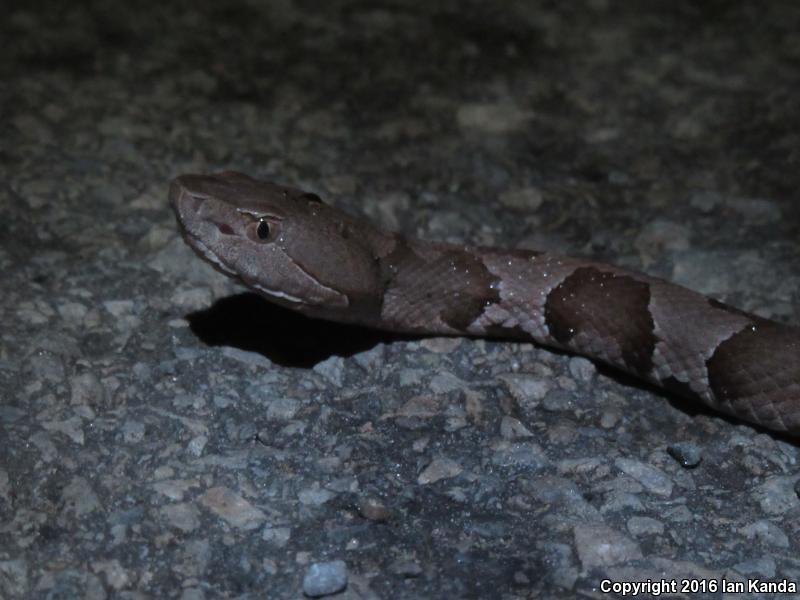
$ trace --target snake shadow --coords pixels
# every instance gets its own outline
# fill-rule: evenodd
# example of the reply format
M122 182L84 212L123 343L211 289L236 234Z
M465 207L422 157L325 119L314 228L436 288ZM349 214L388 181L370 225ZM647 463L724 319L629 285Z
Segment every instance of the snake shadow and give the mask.
M693 417L700 415L722 420L734 425L744 425L757 431L789 444L800 447L800 439L794 435L789 433L771 430L761 425L745 421L739 418L713 409L703 404L698 400L683 397L652 384L638 379L616 368L594 360L598 372L624 386L643 390L660 397L674 407Z
M336 323L310 318L271 303L256 293L246 292L220 299L208 308L186 315L192 332L204 343L210 346L228 346L261 354L280 366L310 368L332 356L348 357L370 349L381 343L422 339L422 337L381 331L354 325ZM733 424L742 423L740 419L714 411L698 402L682 398L655 386L637 379L610 366L595 361L598 371L625 386L646 390L662 398L689 415L701 414L723 419ZM748 424L752 428L794 445L800 444L799 440L792 435L771 431L758 425ZM573 354L547 347L549 351L568 356Z
M381 343L405 340L419 339L418 337L384 332L354 325L334 323L310 318L286 308L275 305L256 293L246 292L220 299L208 308L186 315L191 330L202 342L210 346L227 346L258 353L280 366L310 368L332 356L348 357L370 349Z

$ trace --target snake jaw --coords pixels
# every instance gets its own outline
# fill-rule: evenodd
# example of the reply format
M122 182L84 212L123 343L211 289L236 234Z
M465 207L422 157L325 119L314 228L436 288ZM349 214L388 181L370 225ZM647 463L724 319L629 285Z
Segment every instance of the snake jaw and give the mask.
M263 294L276 303L305 312L312 310L341 310L349 307L349 299L346 295L322 283L300 263L291 257L281 238L266 240L254 237L249 230L263 212L240 207L230 202L224 195L226 180L223 176L181 176L172 182L170 189L170 200L184 240L202 258L222 273Z

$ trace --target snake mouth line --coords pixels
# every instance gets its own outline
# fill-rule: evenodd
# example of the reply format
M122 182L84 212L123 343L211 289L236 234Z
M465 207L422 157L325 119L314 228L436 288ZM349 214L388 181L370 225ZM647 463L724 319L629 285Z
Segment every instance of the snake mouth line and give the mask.
M199 255L205 260L224 274L233 277L238 277L238 273L226 264L198 237L190 233L184 228L182 228L182 235L187 244Z
M215 253L198 237L183 229L183 238L187 243L195 252L219 271L235 279L244 285L255 289L262 293L280 301L289 302L295 305L307 306L308 303L299 298L278 290L274 290L266 287L259 282L247 279L227 264Z

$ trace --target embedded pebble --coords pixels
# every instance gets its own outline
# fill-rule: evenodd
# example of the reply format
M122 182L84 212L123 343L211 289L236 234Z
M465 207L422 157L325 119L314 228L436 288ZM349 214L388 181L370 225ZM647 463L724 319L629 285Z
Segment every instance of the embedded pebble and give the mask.
M673 483L671 479L662 471L652 466L633 459L619 458L613 463L622 471L640 483L650 492L662 496L668 497L672 494Z
M451 478L457 476L463 471L463 467L457 462L448 458L443 457L439 457L432 460L430 464L420 473L417 479L418 483L422 485L431 484L441 480Z
M388 570L392 573L399 576L409 578L414 578L420 576L423 572L421 565L416 561L408 559L399 559L389 565Z
M59 456L58 450L48 434L43 431L32 434L30 441L37 450L39 451L41 459L46 462L51 462Z
M420 341L420 346L431 352L442 354L447 354L454 351L464 342L464 338L456 337L433 337L431 338L426 338Z
M267 526L262 530L262 539L274 546L279 547L284 547L288 542L291 536L291 530L289 527Z
M386 415L389 416L426 419L440 414L440 400L434 395L427 395L423 396L417 396L413 397L406 402L392 415Z
M9 560L0 560L0 591L7 595L8 598L22 598L26 597L29 586L29 564L23 559L13 559Z
M340 356L331 356L325 360L316 364L313 368L313 371L319 374L329 382L337 387L341 387L343 383L344 371L344 359Z
M405 387L414 386L418 385L422 382L425 371L421 369L403 368L398 373L398 379L400 386Z
M673 508L669 508L662 513L665 519L675 523L688 523L694 520L696 516L686 505L680 505Z
M378 370L385 360L386 348L384 344L378 344L372 349L358 353L353 356L353 360L363 369L369 373Z
M532 111L520 107L514 104L506 102L499 103L474 103L461 105L457 111L456 118L459 125L462 129L495 134L517 130L533 117Z
M574 404L574 402L572 394L564 390L557 390L552 390L547 393L542 404L543 409L553 412L557 412L571 410Z
M645 507L641 499L638 494L617 490L607 494L601 509L601 513L610 513L630 511L644 511Z
M800 500L795 490L795 486L798 481L797 476L785 476L777 475L769 478L757 488L752 491L753 498L757 501L764 512L769 515L779 515L791 510L796 510L800 505Z
M706 190L703 190L692 193L689 198L689 202L692 207L696 208L705 213L709 213L717 207L720 203L724 202L724 196L718 192Z
M591 382L595 376L597 371L595 364L591 361L583 357L578 357L576 356L569 359L568 368L573 377L584 382Z
M730 268L730 256L724 256L714 252L697 250L692 252L690 256L682 259L682 255L677 255L670 278L674 282L711 296L723 296L731 292L732 276Z
M782 213L780 207L773 201L768 199L745 197L735 197L727 200L727 205L750 221L756 221L760 223L773 223L779 221L782 217Z
M391 517L391 512L382 501L374 497L364 497L360 499L358 506L359 513L365 518L369 520L379 522L386 521Z
M500 433L503 438L508 439L515 439L532 437L534 435L531 432L522 422L515 418L506 415L501 419L500 428Z
M667 447L667 452L682 466L689 469L697 467L702 460L702 451L698 446L690 442L681 442L672 444Z
M518 209L532 212L538 209L541 205L543 201L543 195L541 189L534 187L522 187L510 189L500 194L498 198L501 203L510 208Z
M665 527L663 523L655 518L648 517L633 516L627 522L627 528L631 535L637 537L643 535L663 535Z
M602 428L607 429L611 429L617 425L622 417L621 412L614 408L608 408L603 411L599 423Z
M749 540L756 540L760 543L784 549L789 548L789 538L783 530L775 524L767 520L760 520L742 528L741 533Z
M185 503L165 505L160 511L162 517L166 520L169 525L186 533L191 532L198 528L200 524L200 519L199 512L193 504Z
M769 579L774 578L776 571L776 566L775 559L770 556L764 556L735 564L733 568L738 572L747 575L756 576L765 579Z
M32 375L32 379L40 381L47 381L55 383L60 383L64 378L65 374L64 365L60 357L51 354L43 351L38 353L30 358L27 366L28 370Z
M92 571L103 574L103 578L108 586L117 592L130 585L131 578L127 571L116 558L111 560L98 560L92 562Z
M311 564L305 574L303 580L303 592L306 596L313 597L320 597L335 594L345 589L348 583L348 576L346 564L343 560L335 560L337 561L324 562Z
M194 587L187 587L182 590L179 600L206 600L206 595L202 588Z
M576 515L587 522L600 520L600 512L587 501L579 488L574 482L562 477L544 475L535 479L523 480L522 484L524 490L540 502L554 506L556 510L565 512L571 515Z
M272 364L270 360L264 356L256 352L248 351L239 348L225 347L221 349L221 354L244 364L251 365L262 368L269 368Z
M0 469L0 497L9 502L9 491L10 493L9 477L7 471L1 468Z
M63 421L45 421L41 424L44 429L48 431L60 433L70 438L74 443L82 446L85 442L85 437L83 429L83 420L76 416Z
M75 477L68 485L64 487L61 494L61 498L64 512L78 518L100 509L101 505L99 498L87 479L82 477Z
M130 300L111 300L103 302L104 308L114 317L118 319L130 315L134 309L134 303Z
M578 458L565 458L557 462L557 470L559 474L573 474L582 475L598 471L608 471L608 469L598 457L580 457Z
M247 530L253 529L259 526L266 518L262 511L227 487L215 487L206 491L200 498L200 503L231 525L231 526Z
M462 390L465 386L464 382L451 373L443 372L436 375L430 380L430 390L436 394L445 394L450 392Z
M172 303L186 311L199 310L204 308L211 304L212 297L211 290L206 287L196 287L192 288L179 288L172 294L171 299Z
M280 397L271 401L267 407L266 414L267 419L279 421L289 421L294 418L301 407L301 403L297 400L289 398Z
M301 490L298 494L298 500L305 505L320 506L333 498L336 494L326 489L318 487L316 484L314 486Z
M522 407L529 408L535 407L547 394L550 388L550 383L541 377L525 374L515 374L502 374L498 376L499 380L503 381L512 397L519 402Z
M208 437L204 435L200 435L191 439L187 447L188 452L192 455L198 457L202 455L205 448L208 442Z
M657 219L644 226L634 243L643 255L656 256L665 252L674 252L687 249L689 245L689 230L686 225L661 219Z
M103 385L95 374L91 372L85 372L70 378L70 389L71 393L70 402L74 405L84 405L94 407L101 407L105 404L106 396L106 391Z
M64 323L73 327L77 327L83 324L85 318L89 311L89 310L84 304L77 302L65 302L57 305L57 311Z
M166 480L157 482L153 484L153 489L159 493L174 501L179 501L183 499L186 492L201 485L197 480L180 480Z
M542 447L535 443L531 442L510 442L505 440L492 445L493 453L491 459L493 464L505 467L509 467L524 468L534 470L538 470L543 468L549 464L549 460Z
M36 301L23 301L16 306L16 317L22 322L33 326L46 324L56 313L45 301L38 300Z
M587 570L596 567L600 567L618 564L643 557L642 552L638 544L626 536L604 525L593 525L583 524L575 526L573 530L575 545L582 567Z
M145 424L137 421L126 421L123 425L121 429L125 443L132 444L136 444L142 441L145 435Z

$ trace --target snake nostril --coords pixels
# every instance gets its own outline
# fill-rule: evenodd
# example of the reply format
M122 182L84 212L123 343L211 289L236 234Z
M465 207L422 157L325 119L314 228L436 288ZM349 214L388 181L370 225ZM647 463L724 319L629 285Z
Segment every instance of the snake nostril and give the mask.
M217 223L217 227L220 232L221 233L227 235L233 235L234 233L233 229L228 224L224 223Z

